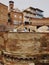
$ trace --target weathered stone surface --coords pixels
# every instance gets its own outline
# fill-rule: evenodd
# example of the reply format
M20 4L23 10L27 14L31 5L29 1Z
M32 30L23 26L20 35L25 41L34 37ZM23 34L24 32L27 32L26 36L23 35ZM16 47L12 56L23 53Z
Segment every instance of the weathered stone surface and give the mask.
M36 18L33 18L29 20L33 23L31 24L36 26L37 24L38 26L41 25L49 25L49 18L44 18L40 19Z
M49 34L47 33L48 34L42 33L0 33L0 40L1 44L0 42L0 48L1 48L3 47L3 51L4 50L8 52L14 53L27 54L34 54L32 55L40 53L41 49L42 48L42 45L46 44L47 42L47 47L46 47L43 46L45 48L49 48L48 47L49 46L48 42L49 44ZM49 49L46 49L48 50L49 50ZM44 50L43 49L43 51L44 51ZM43 43L44 43L44 44L43 44ZM1 49L0 49L0 50L1 50Z
M8 21L8 14L7 16L8 12L8 6L4 5L5 4L0 3L0 25L6 25Z
M49 33L13 33L3 32L5 33L1 32L0 33L0 50L2 53L0 53L0 55L2 54L3 56L0 56L1 57L0 61L1 59L1 63L2 62L7 65L31 65L29 64L33 63L33 61L31 62L29 59L28 61L29 58L33 59L37 59L36 60L35 62L39 61L39 58L41 60L42 55L49 54ZM6 55L5 56L5 54L6 54ZM17 58L17 59L16 60L16 58ZM25 59L25 60L24 61L24 59Z
M16 53L27 55L27 54L32 55L37 54L41 52L42 44L43 43L45 42L42 40L42 37L45 37L43 39L47 37L45 35L47 34L42 33L44 34L36 33L8 33L8 41L6 43L6 51L13 53L14 53L18 54ZM46 38L45 41L47 40ZM43 42L42 43L42 41L43 41Z

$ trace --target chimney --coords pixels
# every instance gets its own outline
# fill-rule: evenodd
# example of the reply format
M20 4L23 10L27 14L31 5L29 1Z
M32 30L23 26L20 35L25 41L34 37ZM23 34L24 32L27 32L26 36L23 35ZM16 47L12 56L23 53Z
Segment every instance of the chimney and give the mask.
M14 2L13 1L9 1L9 11L12 11L14 7Z

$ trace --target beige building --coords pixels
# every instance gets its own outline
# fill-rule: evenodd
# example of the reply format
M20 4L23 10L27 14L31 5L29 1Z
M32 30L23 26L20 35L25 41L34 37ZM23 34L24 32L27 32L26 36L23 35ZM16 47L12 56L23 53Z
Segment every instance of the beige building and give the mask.
M36 26L40 24L41 25L41 23L43 24L46 24L44 23L44 20L43 23L42 22L40 23L41 20L43 20L44 16L43 16L43 11L37 8L30 7L26 9L23 11L23 24L24 24L23 27L25 30L26 31L27 28L27 32L31 31L30 32L35 32L37 28ZM37 22L36 20L39 20L39 22ZM20 28L22 27L20 26ZM35 21L36 21L36 24Z
M22 22L30 22L30 18L40 18L40 19L44 17L43 15L43 11L37 8L30 7L26 9L23 11L23 19L24 21Z

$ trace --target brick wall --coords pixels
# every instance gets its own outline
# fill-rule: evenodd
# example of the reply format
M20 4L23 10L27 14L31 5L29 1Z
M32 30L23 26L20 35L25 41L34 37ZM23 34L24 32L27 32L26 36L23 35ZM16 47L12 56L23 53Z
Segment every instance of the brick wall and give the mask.
M6 24L8 21L8 7L5 5L0 3L0 24Z
M23 14L20 12L16 12L12 11L14 12L10 12L10 16L13 23L13 25L15 21L17 23L15 24L16 26L18 22L18 25L23 22Z

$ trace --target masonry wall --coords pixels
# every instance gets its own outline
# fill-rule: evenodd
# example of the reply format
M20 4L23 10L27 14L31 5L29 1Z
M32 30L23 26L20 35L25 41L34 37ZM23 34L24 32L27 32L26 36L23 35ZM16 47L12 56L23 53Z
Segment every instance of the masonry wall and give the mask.
M12 11L14 12L10 12L10 15L13 25L15 21L15 25L18 25L22 23L23 21L23 14L20 12L16 12Z
M32 22L32 25L39 25L37 26L41 25L39 26L44 25L49 25L49 18L44 18L40 19L36 18L32 18L31 20L30 18L30 22Z
M40 51L44 52L42 51L44 51L48 52L46 51L49 51L48 47L49 47L48 43L49 41L48 42L49 38L49 34L44 33L40 34L42 33L0 33L0 43L1 41L0 46L1 49L0 50L4 49L5 50L8 52L15 53L17 53L21 55L22 54L24 54L24 57L28 55L30 55L28 56L36 54L41 53ZM44 44L43 43L47 44L45 45L47 46L43 46ZM45 41L42 41L43 40ZM4 47L4 45L5 45L5 46ZM44 49L45 48L47 49ZM32 51L33 51L33 52L32 53Z
M34 61L32 60L34 57L37 58L35 62L39 61L39 59L41 59L41 57L40 56L42 56L43 54L49 54L49 34L48 33L7 33L7 32L0 32L0 41L1 43L0 43L0 63L3 62L5 65L30 65L30 64L33 65ZM44 44L48 44L45 46ZM29 58L32 58L32 59L29 59ZM43 44L43 43L45 43ZM36 65L38 65L36 64Z
M8 42L6 44L6 50L12 52L16 53L20 54L18 53L23 54L27 56L27 54L32 55L40 53L41 50L42 52L41 47L43 48L43 51L46 51L47 47L48 46L42 46L42 44L45 45L42 43L46 43L44 44L48 45L47 39L48 40L49 39L48 35L47 38L45 35L47 34L43 34L35 33L37 34L33 33L35 34L31 33L9 33L8 36ZM42 41L43 38L44 41ZM46 49L44 49L45 47ZM46 41L45 42L45 40L46 40ZM14 43L14 44L13 45L13 43ZM33 52L32 53L32 51L33 51Z
M0 4L0 24L4 24L2 25L7 24L8 20L8 7L5 5L1 3Z

